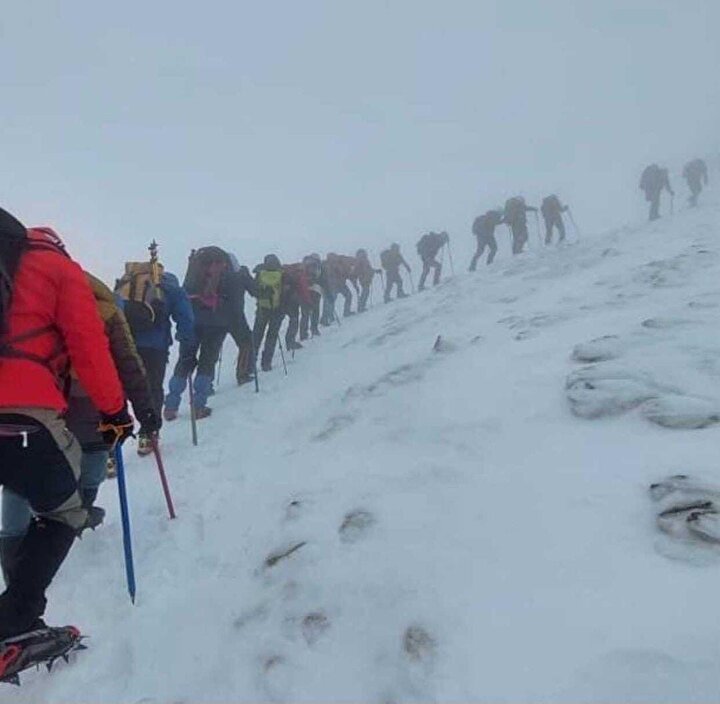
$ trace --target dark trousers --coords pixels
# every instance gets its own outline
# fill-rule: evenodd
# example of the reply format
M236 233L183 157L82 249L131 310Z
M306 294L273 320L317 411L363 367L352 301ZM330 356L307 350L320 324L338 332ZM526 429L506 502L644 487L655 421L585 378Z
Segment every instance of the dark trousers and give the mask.
M698 198L702 190L702 184L700 178L691 178L687 180L691 195L688 200L690 206L694 208L697 204Z
M288 317L288 324L285 337L286 343L286 348L290 349L296 341L299 328L300 306L299 302L294 301L286 306L284 312Z
M424 289L426 280L431 269L434 270L433 285L437 285L440 280L442 265L432 257L423 257L422 261L423 263L423 268L418 287L420 290Z
M273 310L265 308L258 308L256 315L253 332L254 348L256 359L264 337L265 342L262 354L261 365L264 370L271 368L280 329L284 315L280 310Z
M403 282L398 268L391 269L386 269L386 286L384 296L384 302L389 302L393 286L397 286L397 296L402 297L406 296L403 290Z
M553 229L557 228L559 235L559 241L565 241L566 232L564 222L561 215L559 213L558 215L544 216L545 230L546 228L545 244L550 244L552 241Z
M309 331L314 335L319 335L319 330L318 328L320 317L321 302L322 298L321 294L315 291L310 291L311 303L301 305L300 330L300 340L306 340L309 335Z
M168 351L165 349L157 349L145 347L139 347L138 352L144 364L150 389L154 409L157 415L158 421L161 422L162 414L162 408L164 401L164 382L168 360Z
M352 294L348 285L347 282L343 282L342 286L337 290L336 295L342 295L344 299L343 312L344 316L351 314L352 300Z
M358 312L364 312L367 308L367 302L369 297L372 284L372 279L367 280L363 280L359 282L361 288L359 296L358 307Z
M205 376L214 379L215 366L218 361L224 340L228 332L225 328L196 325L195 332L195 341L191 344L181 343L180 347L179 358L174 370L174 376L183 378L187 378L197 366L197 376Z
M478 261L483 254L487 246L489 250L486 264L490 266L497 252L497 243L494 236L492 235L483 238L479 237L477 239L477 248L470 265L470 271L476 271Z
M512 244L512 251L514 255L521 253L523 251L524 247L528 240L528 230L526 222L511 223L511 229L513 241Z
M31 525L22 542L14 546L12 560L2 560L8 575L8 587L0 596L0 639L19 634L32 628L36 620L42 616L46 605L45 592L68 553L78 530L83 524L88 513L83 509L78 487L81 450L77 441L56 415L43 411L48 417L47 424L29 416L17 414L0 414L0 484L27 500L38 517Z
M650 203L649 214L649 220L652 221L657 220L660 216L659 212L661 191L658 190L657 192L653 191L646 191L646 200Z
M252 332L248 324L244 314L240 319L229 331L230 334L238 348L238 355L236 363L236 380L240 384L244 383L250 379L253 373L254 360L253 359L253 345Z

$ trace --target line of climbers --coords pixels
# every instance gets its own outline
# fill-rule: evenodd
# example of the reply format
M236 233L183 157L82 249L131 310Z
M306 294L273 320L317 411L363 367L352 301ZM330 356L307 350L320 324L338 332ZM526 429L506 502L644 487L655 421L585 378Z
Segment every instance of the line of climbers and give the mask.
M674 192L670 183L668 170L654 163L643 169L638 187L645 193L645 197L649 204L649 220L654 221L660 217L660 203L662 192L666 190L670 194L671 200L670 213L674 211ZM682 174L687 183L690 192L688 203L690 207L695 207L703 187L708 185L708 171L706 163L703 159L697 158L685 164Z
M133 434L136 420L139 424L138 453L143 456L156 449L163 420L177 420L182 396L192 379L192 412L197 419L211 415L208 404L224 340L230 334L238 348L236 378L239 385L255 380L258 354L262 371L271 371L283 319L288 318L284 345L291 351L302 349L302 342L338 320L336 309L338 295L343 297L343 316L353 315L351 286L356 291L358 314L366 311L376 275L384 276L384 301L406 297L400 268L413 275L396 242L380 254L381 269L373 267L365 250L358 250L355 256L309 254L301 262L284 265L271 253L251 272L231 255L215 245L192 251L183 284L158 261L157 244L152 243L148 262L128 262L113 292L71 259L57 234L47 227L29 228L0 208L0 484L3 488L0 563L6 587L0 598L0 640L43 627L47 589L79 533L102 522L105 512L94 504L112 452ZM511 231L514 255L522 252L528 239L527 212L539 212L517 197L477 218L472 227L478 246L470 265L472 271L487 247L489 265L496 254L495 228L504 222ZM434 286L440 281L444 248L453 262L447 232L429 232L416 245L423 266L418 288L422 291L432 270ZM672 192L666 170L654 165L644 171L640 184L651 204L650 219L658 218L661 190ZM561 242L566 236L562 215L570 210L555 196L546 197L540 209L545 222L545 243L550 245L555 228ZM708 172L703 160L690 161L683 172L691 191L690 206L695 206ZM180 352L165 395L164 385L173 339L173 322ZM258 305L252 330L245 316L245 294L255 298Z

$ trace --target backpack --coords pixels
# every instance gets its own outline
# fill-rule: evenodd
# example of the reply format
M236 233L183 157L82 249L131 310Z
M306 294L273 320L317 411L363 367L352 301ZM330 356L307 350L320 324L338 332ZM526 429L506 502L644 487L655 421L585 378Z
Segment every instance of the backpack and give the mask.
M6 328L6 322L12 299L14 278L22 256L28 246L27 229L9 213L0 208L0 334L4 333Z
M190 299L200 307L214 311L218 309L223 297L222 289L226 278L232 271L232 263L228 254L220 248L215 246L209 246L193 250L189 258L187 271L183 285Z
M431 236L429 233L422 236L418 242L416 246L417 251L421 256L428 251L428 248L431 244Z
M514 221L525 212L525 201L520 197L514 197L507 200L505 204L505 219L510 222Z
M280 270L259 269L258 274L258 308L266 310L275 310L279 308L282 291L282 286L283 272Z
M23 359L43 366L52 373L59 388L66 396L69 367L69 362L66 358L66 350L64 342L53 323L28 331L10 338L5 337L8 315L11 307L15 276L24 253L34 250L43 250L52 251L66 258L70 258L62 242L56 233L50 228L33 228L34 238L30 237L26 228L10 214L0 208L0 336L4 337L0 342L0 358ZM54 349L46 358L17 348L16 345L50 333L56 338Z
M165 297L160 285L163 269L161 265L153 262L126 262L124 275L116 283L114 292L122 302L123 312L134 335L152 330L158 322L165 315L166 305Z
M640 188L643 190L651 190L655 188L657 183L661 177L661 168L656 164L652 164L645 168L641 176L640 183Z

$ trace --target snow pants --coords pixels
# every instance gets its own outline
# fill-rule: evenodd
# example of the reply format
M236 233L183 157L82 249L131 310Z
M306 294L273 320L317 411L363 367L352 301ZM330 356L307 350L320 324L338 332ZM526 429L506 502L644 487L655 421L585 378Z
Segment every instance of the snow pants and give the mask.
M83 507L78 487L80 472L81 449L78 442L55 411L42 409L4 409L0 415L0 484L27 501L38 518L32 522L23 538L2 538L0 548L9 566L7 588L0 596L0 639L30 630L44 612L46 604L45 592L69 552L78 530L85 524L87 512Z
M512 251L513 255L517 255L523 251L524 247L528 240L528 230L526 222L519 222L511 224L512 240Z
M311 332L312 336L319 335L318 325L319 325L322 295L316 291L310 290L311 303L301 305L300 330L300 340L306 340Z
M475 271L479 260L487 247L489 251L486 263L488 266L492 263L497 252L497 243L493 234L488 237L477 237L477 248L472 258L469 270L471 271Z
M440 281L442 266L440 262L436 261L434 257L422 257L423 268L418 287L419 291L425 289L425 283L431 269L434 270L433 281L433 285L437 285Z
M166 408L177 411L180 405L181 399L187 385L187 380L197 366L197 372L194 383L195 400L195 409L205 407L211 393L215 370L227 331L226 328L196 325L195 334L195 341L191 343L181 343L178 361L169 384L169 392L164 400Z
M273 310L265 308L258 308L256 315L253 332L254 348L256 359L258 354L264 337L265 341L261 359L261 368L265 371L272 369L272 363L280 329L284 315L280 310Z
M162 409L164 398L164 380L168 363L169 351L166 349L157 349L145 347L138 347L138 353L142 360L146 371L148 381L150 388L153 405L159 423L161 423L162 415Z
M558 215L544 216L543 215L546 232L545 241L546 246L552 242L552 237L554 228L557 228L559 235L559 241L561 242L565 240L566 234L565 226L561 214L556 214Z
M406 296L403 290L403 282L400 273L399 268L393 268L391 269L386 269L386 285L384 295L384 302L389 302L393 286L397 286L397 297L402 298Z

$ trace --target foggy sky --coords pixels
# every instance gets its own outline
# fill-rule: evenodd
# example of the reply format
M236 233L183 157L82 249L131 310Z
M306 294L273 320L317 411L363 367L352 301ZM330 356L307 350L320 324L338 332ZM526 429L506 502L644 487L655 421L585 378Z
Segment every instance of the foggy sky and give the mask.
M469 228L474 216L520 192L531 202L552 191L569 200L586 229L594 230L645 217L645 206L636 189L640 169L647 161L665 161L676 169L686 158L718 152L720 121L720 4L715 0L591 0L586 2L313 0L253 3L212 0L205 2L63 0L6 3L0 45L3 155L2 204L30 224L51 224L62 233L75 257L108 278L118 274L124 260L144 258L149 240L157 237L167 264L181 275L189 248L220 243L251 266L270 250L289 262L312 250L349 252L365 245L374 252L396 240L408 251L427 229L448 229L460 257L474 247Z

